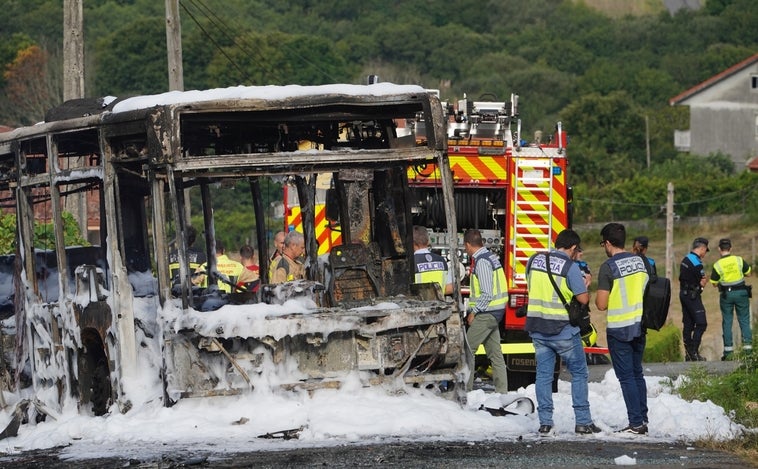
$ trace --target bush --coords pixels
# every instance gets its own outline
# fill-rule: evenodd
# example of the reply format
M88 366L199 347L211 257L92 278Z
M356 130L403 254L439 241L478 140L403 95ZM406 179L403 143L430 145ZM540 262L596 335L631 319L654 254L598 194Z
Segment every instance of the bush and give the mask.
M691 400L695 399L712 401L728 411L733 411L736 421L751 428L758 428L758 400L758 354L746 354L742 352L737 352L734 357L741 363L735 371L725 376L711 376L704 370L692 370L687 376L687 380L677 390L684 399Z
M683 358L680 346L681 340L681 334L679 329L669 321L660 331L648 330L646 346L643 356L643 361L651 363L681 362Z
M749 354L737 353L736 357L740 362L739 367L730 374L722 376L715 376L708 373L704 366L694 366L689 370L683 383L676 388L676 392L684 399L705 401L709 400L722 407L732 416L734 421L750 429L758 428L758 370L758 353ZM749 460L755 461L758 456L758 434L754 430L745 432L742 436L724 445L720 444L715 447L719 449L733 451Z

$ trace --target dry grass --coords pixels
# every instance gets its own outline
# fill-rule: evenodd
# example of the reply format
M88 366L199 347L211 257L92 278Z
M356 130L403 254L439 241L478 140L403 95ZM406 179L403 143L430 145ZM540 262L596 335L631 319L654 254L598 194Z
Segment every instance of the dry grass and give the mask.
M704 260L707 275L710 275L713 263L720 257L717 249L718 239L727 237L732 240L733 248L732 253L741 256L755 267L758 226L746 226L740 222L726 219L709 219L693 226L675 227L672 254L673 265L670 277L672 281L672 298L669 314L669 321L681 329L682 321L681 307L678 297L679 289L678 280L680 260L689 252L692 240L700 235L708 239L711 250ZM702 341L700 352L709 361L719 360L723 353L723 342L718 290L709 284L703 293L702 297L706 310L708 326ZM599 245L599 227L585 228L575 226L583 239L584 259L593 271L593 283L590 288L592 296L597 288L596 275L600 265L606 258L604 250ZM665 231L659 228L644 230L627 227L627 248L631 248L631 240L640 235L647 235L650 240L648 255L656 260L659 274L664 276L666 252ZM592 310L592 320L598 330L598 344L607 344L605 333L606 327L606 314ZM756 311L758 311L758 295L754 295L751 305L753 316L752 324L756 324ZM736 319L733 326L733 334L735 345L739 344L740 334ZM756 284L754 276L746 280L750 284ZM593 297L590 305L594 304Z

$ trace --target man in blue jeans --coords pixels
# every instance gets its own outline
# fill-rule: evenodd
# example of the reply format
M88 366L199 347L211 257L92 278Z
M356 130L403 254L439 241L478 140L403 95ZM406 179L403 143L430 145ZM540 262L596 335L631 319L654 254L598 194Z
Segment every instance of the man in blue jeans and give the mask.
M589 303L589 295L580 268L572 259L581 241L579 235L572 230L564 230L556 237L555 248L548 253L537 253L530 258L527 265L527 277L529 302L525 329L529 332L534 345L537 365L535 385L540 425L538 432L539 436L549 436L554 434L552 387L554 369L557 355L561 357L572 377L572 400L575 417L575 434L592 434L602 431L592 421L588 396L588 370L579 328L570 324L567 310L558 294L558 289L567 303L574 297L582 304ZM553 278L554 286L549 276Z
M643 257L624 251L626 233L624 225L617 223L610 223L601 228L602 245L608 258L601 266L598 273L598 287L596 295L596 306L601 311L607 311L607 334L608 346L614 371L620 384L627 411L629 424L620 432L643 435L648 433L647 391L642 366L642 357L646 342L646 332L642 325L642 317L644 290L650 278Z

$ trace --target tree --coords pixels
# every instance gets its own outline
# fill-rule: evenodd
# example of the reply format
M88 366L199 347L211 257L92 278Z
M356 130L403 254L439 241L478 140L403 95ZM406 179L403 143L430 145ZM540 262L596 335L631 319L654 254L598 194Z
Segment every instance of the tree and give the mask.
M259 34L255 33L247 33L234 39L234 44L222 46L220 53L215 54L207 66L209 83L213 86L288 84L315 85L328 83L349 81L357 72L357 68L347 63L332 44L322 38L318 38L280 33Z
M16 213L0 214L0 255L14 254L16 250ZM86 246L91 245L81 235L78 223L70 212L65 212L62 214L63 224L64 242L66 246ZM55 245L53 237L54 235L54 226L50 223L39 223L35 222L34 229L34 238L35 248L42 249L47 249Z
M163 19L138 17L120 28L96 41L96 70L94 95L106 95L123 96L160 93L168 90L168 80L165 25Z
M46 51L35 45L31 45L18 51L16 57L3 74L5 82L5 95L2 99L0 107L4 110L4 114L9 121L16 125L29 125L43 120L46 111L62 101L62 81L60 76L53 72L54 68L49 65L50 59Z
M585 95L570 104L561 112L561 116L570 137L573 173L581 179L589 182L604 183L619 179L625 179L636 171L644 167L646 161L645 146L645 128L643 111L625 91L615 91L605 95L594 93Z

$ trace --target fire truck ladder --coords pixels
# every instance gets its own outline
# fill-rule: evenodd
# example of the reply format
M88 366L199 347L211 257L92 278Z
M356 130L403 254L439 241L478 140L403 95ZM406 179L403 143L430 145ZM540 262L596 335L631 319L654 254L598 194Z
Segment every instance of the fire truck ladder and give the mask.
M541 157L515 157L515 175L512 186L515 204L515 209L513 213L513 227L514 239L512 257L516 264L524 267L517 269L518 275L514 275L514 283L526 287L526 281L524 272L527 261L532 254L549 249L551 241L552 223L552 193L553 189L552 158L539 156Z

